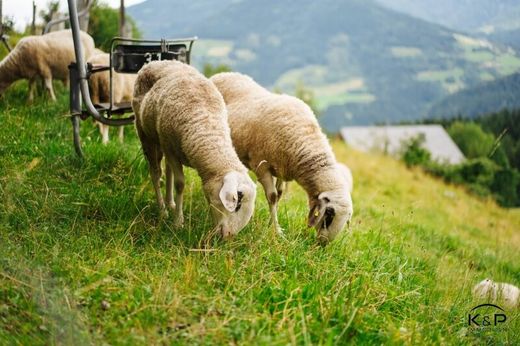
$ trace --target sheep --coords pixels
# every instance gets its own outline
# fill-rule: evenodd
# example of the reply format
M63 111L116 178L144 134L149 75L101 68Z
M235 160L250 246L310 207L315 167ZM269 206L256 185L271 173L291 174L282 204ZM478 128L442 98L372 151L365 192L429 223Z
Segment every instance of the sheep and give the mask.
M184 181L183 166L193 167L201 177L204 194L210 205L216 229L225 238L235 235L248 223L253 213L256 191L256 185L249 176L247 169L240 161L233 147L227 122L227 111L222 97L211 82L191 66L175 61L157 61L145 65L138 74L135 86L132 104L136 117L136 127L149 168L159 208L167 215L167 208L174 212L174 225L181 227L183 223L183 197ZM160 188L161 161L164 154L166 161L166 204L163 199ZM172 173L176 192L175 200L173 202Z
M215 74L211 79L222 95L227 106L229 123L233 144L241 161L250 169L254 171L263 188L270 207L271 222L278 233L283 234L277 218L277 205L285 185L281 182L295 180L307 192L309 204L308 226L317 228L318 234L318 241L324 245L333 240L351 218L353 212L352 201L347 182L338 166L334 155L326 137L321 130L314 114L304 102L292 96L275 94L266 90L249 77L239 73L227 73Z
M497 283L489 279L485 279L473 287L473 294L475 298L480 299L488 299L492 302L501 302L505 307L510 308L520 307L520 289L513 285L505 283Z
M338 164L337 164L339 169L342 173L344 178L347 182L348 189L351 194L353 191L353 178L351 170L344 164L338 162Z
M109 71L104 71L91 74L89 81L89 87L90 97L94 105L104 103L110 102L109 94L110 92L110 75ZM113 72L112 79L113 103L131 102L133 93L134 85L137 76L134 74L124 74ZM109 66L110 62L110 55L101 51L96 48L96 53L89 58L87 62L90 63L93 67L100 66ZM103 145L109 142L109 126L99 123L98 122L99 129L102 136ZM124 134L124 126L119 126L119 139L122 143Z
M69 73L68 67L71 62L75 61L75 54L71 30L62 30L39 36L28 36L21 39L15 47L0 63L0 94L2 94L6 88L19 79L29 79L29 92L28 101L32 102L34 98L34 94L35 82L37 78L43 79L45 87L54 102L56 99L52 84L53 79L61 80L68 86ZM87 59L94 50L94 42L91 36L84 32L80 33L84 54Z
M342 172L343 178L346 180L348 189L351 195L353 191L353 177L350 169L344 164L338 162L337 165L338 165L338 169ZM279 197L278 199L280 200L282 193L287 191L288 187L288 183L277 178L276 183L276 190L278 191Z

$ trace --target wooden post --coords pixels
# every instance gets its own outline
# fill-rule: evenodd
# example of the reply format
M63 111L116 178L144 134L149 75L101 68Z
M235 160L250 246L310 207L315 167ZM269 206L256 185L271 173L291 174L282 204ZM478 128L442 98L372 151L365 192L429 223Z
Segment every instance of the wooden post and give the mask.
M3 7L2 0L0 0L0 36L3 36L3 13L2 9Z
M87 32L88 31L89 19L89 12L87 12L87 13L79 18L79 22L80 28L82 31ZM78 12L80 12L84 9L85 9L89 6L89 2L94 0L78 0L77 3L77 8Z
M125 7L124 0L120 0L119 26L119 35L120 37L124 37L126 36L125 23Z
M34 0L33 1L33 12L31 28L31 34L34 35L36 34L36 23L35 25L36 17L36 5Z

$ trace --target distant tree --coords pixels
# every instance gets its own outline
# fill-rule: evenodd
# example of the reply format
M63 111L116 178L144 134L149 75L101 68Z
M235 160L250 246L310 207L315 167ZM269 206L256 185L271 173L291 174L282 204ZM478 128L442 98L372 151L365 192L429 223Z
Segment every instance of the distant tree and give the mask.
M52 0L47 2L47 5L45 9L39 11L39 15L43 22L43 26L44 26L52 20L56 18L54 17L58 14L59 8L59 4L60 4L59 0Z
M484 129L493 133L496 137L500 139L499 144L499 150L505 152L512 167L520 170L520 109L518 110L503 110L499 112L485 115L474 120L481 124Z
M4 16L2 19L2 27L0 31L1 32L7 34L9 34L13 32L15 23L13 17L11 16Z
M231 72L232 70L228 65L224 64L212 65L214 64L209 63L205 63L203 67L203 74L208 78L216 74L223 72Z
M448 132L452 138L467 158L473 158L486 157L491 154L494 147L495 139L493 134L485 132L478 123L470 122L463 122L457 121L450 125L448 129Z
M92 5L90 10L89 27L89 34L93 37L96 46L105 51L110 51L110 44L113 37L119 36L119 14L118 10L110 7L106 4L97 2ZM140 39L141 35L134 20L130 17L126 15L126 24L132 26L132 37Z
M403 143L402 148L402 158L408 167L420 165L422 166L426 165L430 162L431 156L430 152L424 148L425 137L423 133L418 136L411 138Z

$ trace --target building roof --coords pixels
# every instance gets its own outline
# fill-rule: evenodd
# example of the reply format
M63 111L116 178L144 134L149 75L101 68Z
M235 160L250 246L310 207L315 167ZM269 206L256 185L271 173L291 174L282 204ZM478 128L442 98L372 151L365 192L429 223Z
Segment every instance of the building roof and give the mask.
M412 125L410 126L359 126L345 127L341 129L341 135L346 142L353 147L359 150L367 152L373 151L387 153L393 155L399 155L404 141L417 136L424 135L425 140L423 147L431 153L432 159L441 163L457 164L466 159L460 150L442 126L438 125Z

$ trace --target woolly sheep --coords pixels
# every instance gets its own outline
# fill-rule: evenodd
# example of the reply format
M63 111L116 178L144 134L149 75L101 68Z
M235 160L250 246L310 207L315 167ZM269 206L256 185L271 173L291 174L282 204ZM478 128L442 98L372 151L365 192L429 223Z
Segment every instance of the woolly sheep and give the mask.
M42 78L52 100L56 100L52 84L52 79L57 79L62 81L68 86L69 73L68 68L70 63L75 61L75 56L71 30L62 30L39 36L29 36L22 38L11 52L0 63L0 94L14 82L20 79L29 79L29 102L33 101L35 82L37 78ZM87 33L81 32L81 39L83 47L83 51L86 58L90 57L94 49L94 41Z
M305 103L294 97L272 93L262 87L249 77L238 73L221 73L214 75L211 79L223 96L228 109L229 122L233 143L239 157L245 165L255 172L264 189L270 208L271 220L277 231L281 233L277 217L277 204L282 192L279 188L286 185L280 182L295 180L308 194L309 207L308 226L317 228L319 240L323 245L333 240L351 218L353 210L348 184L337 164L335 157L326 137L322 132L314 114Z
M132 105L136 116L136 127L147 160L159 207L164 211L168 208L174 211L174 223L180 227L184 221L182 212L184 180L183 165L193 167L202 179L203 190L211 208L217 230L226 238L239 232L249 221L252 216L256 194L256 186L248 175L247 170L240 161L233 148L227 121L227 112L222 97L212 83L191 66L175 61L162 61L148 63L140 70L136 81ZM160 192L161 162L163 153L166 159L166 204ZM172 172L176 191L175 202L173 201Z
M106 103L110 102L109 96L110 90L110 75L109 71L104 71L91 74L89 81L89 90L91 99L94 105L102 103ZM133 93L134 85L137 75L133 74L121 74L114 71L112 75L113 101L114 103L131 102ZM110 55L101 51L96 48L96 54L91 56L87 62L95 66L109 66L110 62ZM109 126L99 123L98 122L99 129L102 136L103 145L109 142ZM119 129L119 140L123 142L124 128L122 125Z
M346 180L348 189L351 194L353 191L353 177L350 169L344 164L338 162L338 169L341 171L344 178Z
M485 279L476 285L473 289L473 295L478 299L487 299L493 302L501 302L505 307L510 308L520 307L520 289L512 284L502 283L497 283L489 279Z

